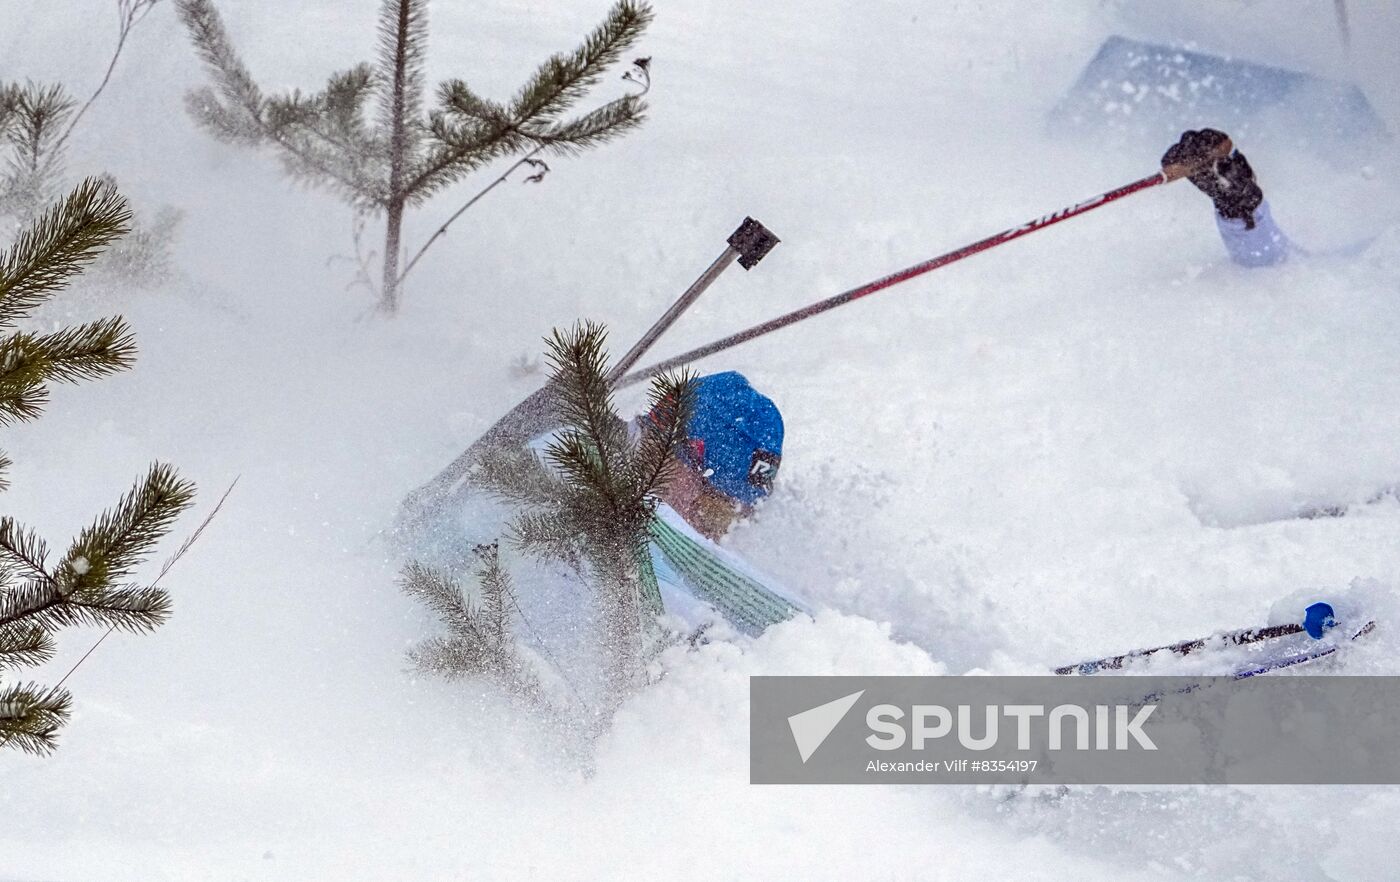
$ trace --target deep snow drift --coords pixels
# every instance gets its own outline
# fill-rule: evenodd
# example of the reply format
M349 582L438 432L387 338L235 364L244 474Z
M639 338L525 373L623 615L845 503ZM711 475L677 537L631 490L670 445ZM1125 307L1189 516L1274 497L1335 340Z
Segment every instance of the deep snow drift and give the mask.
M831 609L743 644L668 656L668 677L625 706L586 776L539 723L474 687L413 680L401 655L431 624L392 584L400 559L382 538L399 500L539 382L507 369L551 328L584 316L608 321L620 350L709 262L742 215L753 213L784 240L757 270L726 276L660 346L670 354L1151 172L1165 143L1131 154L1045 140L1043 116L1106 34L1172 37L1358 80L1398 132L1396 14L1355 8L1351 60L1329 38L1331 4L1266 2L1136 13L1097 3L854 4L825 0L799 4L663 3L644 50L656 58L652 120L636 135L556 168L541 186L507 185L466 216L413 279L401 319L366 320L363 293L347 290L350 212L328 196L291 188L271 159L212 142L184 117L180 96L203 75L169 8L156 10L74 145L73 171L110 168L137 203L184 208L175 279L160 292L114 291L68 304L75 316L122 310L136 327L143 356L131 374L57 393L45 419L4 433L15 466L4 508L60 542L158 456L200 483L203 511L240 475L225 512L171 578L177 614L154 636L110 638L70 682L78 707L54 758L0 755L0 879L607 877L1107 878L1380 879L1392 875L1399 794L1384 788L1076 789L1062 795L947 788L751 788L747 782L747 675L765 673L1034 673L1081 658L1263 621L1279 598L1307 587L1324 596L1349 589L1385 609L1400 579L1400 502L1364 502L1400 476L1400 233L1394 148L1359 169L1243 142L1281 224L1319 252L1376 235L1357 257L1320 255L1271 270L1241 271L1223 257L1206 200L1183 184L1151 191L703 364L742 370L783 407L788 433L778 493L727 544ZM603 14L606 2L506 3L434 4L429 80L460 74L488 95L507 93L543 54L569 46ZM371 53L376 2L220 5L254 72L265 84L309 86ZM100 77L110 35L87 25L105 3L3 4L5 77L62 77L79 90ZM1400 650L1384 629L1341 670L1395 674ZM422 237L475 188L470 182L415 215L408 238ZM72 632L42 681L54 682L98 635ZM1287 515L1313 504L1356 504L1347 518L1299 521Z

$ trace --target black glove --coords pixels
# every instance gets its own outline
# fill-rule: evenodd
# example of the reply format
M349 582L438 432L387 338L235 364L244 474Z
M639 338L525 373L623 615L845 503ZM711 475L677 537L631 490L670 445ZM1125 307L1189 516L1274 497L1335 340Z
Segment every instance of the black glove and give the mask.
M1263 194L1244 155L1235 149L1223 157L1218 156L1220 149L1229 142L1228 136L1217 130L1184 131L1179 141L1167 150L1161 159L1164 167L1182 165L1196 170L1187 176L1193 185L1212 199L1218 214L1223 218L1243 220L1249 230L1254 227L1254 212L1263 200Z

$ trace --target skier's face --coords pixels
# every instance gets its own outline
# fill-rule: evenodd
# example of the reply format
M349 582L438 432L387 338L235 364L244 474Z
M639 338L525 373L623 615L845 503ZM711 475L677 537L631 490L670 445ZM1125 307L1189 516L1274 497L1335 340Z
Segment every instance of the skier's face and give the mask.
M736 521L747 514L747 509L727 495L715 489L707 482L701 479L702 489L692 505L693 515L686 518L700 533L714 539L722 537Z
M679 460L665 495L665 501L701 534L713 539L721 538L739 518L747 514L748 509L714 487L693 467Z

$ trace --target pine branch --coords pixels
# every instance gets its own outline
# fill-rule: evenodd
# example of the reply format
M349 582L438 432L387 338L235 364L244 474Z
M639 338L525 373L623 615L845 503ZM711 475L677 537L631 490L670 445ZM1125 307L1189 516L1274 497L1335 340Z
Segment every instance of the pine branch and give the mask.
M538 70L507 107L479 97L460 80L448 80L438 88L442 109L431 116L430 129L437 143L403 188L416 200L426 197L495 159L522 150L531 143L563 153L575 152L605 142L640 124L645 106L638 96L627 96L567 124L557 124L557 117L596 85L603 72L634 44L654 17L650 4L622 0L611 9L606 20L572 53L553 55Z
M548 510L535 509L518 514L510 523L511 539L520 550L541 558L560 559L577 571L581 565L582 550L580 546L584 533L575 517L562 509Z
M546 504L527 505L511 522L512 538L525 552L566 560L586 579L600 603L605 631L603 639L610 654L608 678L618 696L635 683L644 635L661 609L653 581L647 578L651 569L648 526L656 507L656 496L672 473L675 449L683 439L693 406L694 380L688 373L659 376L650 387L651 407L635 448L627 436L627 427L615 412L607 379L604 328L584 322L547 339L557 411L566 424L546 450L546 459L561 475L548 489L552 497Z
M23 528L10 516L0 517L0 560L27 574L25 578L30 578L48 581L51 577L47 569L48 545L34 531ZM10 579L0 579L0 591L8 583Z
M380 92L380 127L391 134L391 155L408 155L415 146L412 126L421 116L424 90L424 51L427 40L427 0L382 0L378 25L379 37L379 75L387 87Z
M478 674L491 674L501 677L515 689L522 685L523 667L516 657L510 634L510 610L515 604L511 581L500 564L498 550L494 544L475 548L481 564L476 574L482 605L473 604L465 595L459 583L441 572L414 562L407 564L399 581L405 592L425 603L449 631L448 637L430 638L409 652L409 659L418 670L452 678Z
M44 755L56 749L56 732L69 718L71 706L71 694L61 689L44 690L31 684L0 687L0 748L11 746L30 753Z
M0 626L0 670L41 664L52 658L55 646L50 634L40 626L12 624Z
M558 497L559 481L547 472L537 457L530 450L500 447L491 449L480 458L467 479L472 485L505 501L521 505L548 505Z
M412 560L405 567L400 577L400 588L408 595L422 602L437 615L441 622L457 635L471 638L479 643L485 642L485 635L478 630L475 611L465 596L459 583L440 571Z
M126 202L109 182L88 177L67 197L37 218L0 257L0 330L11 327L32 309L59 290L115 239L127 232L130 215Z
M382 140L368 131L364 125L363 110L368 98L377 88L377 77L370 65L363 64L332 75L325 91L304 97L299 89L267 100L264 114L265 126L271 139L278 142L293 142L314 158L315 163L336 169L335 174L347 180L358 181L365 177L363 170L381 160L385 150ZM310 161L293 154L290 160L310 165ZM370 182L374 186L382 188L382 182Z
M0 83L0 138L8 138L11 129L17 118L18 110L21 94L21 89L17 84L7 83Z
M8 584L0 595L0 626L7 627L21 625L51 628L45 614L56 605L63 603L64 599L55 586L51 577L29 579L19 584Z
M645 103L635 96L627 96L616 100L571 121L542 127L532 127L524 130L525 136L556 153L569 155L576 154L611 141L640 126L645 119Z
M71 327L48 335L15 334L0 341L0 397L11 390L24 390L51 381L74 383L99 378L129 369L135 360L136 348L134 337L123 319L118 316ZM0 425L6 420L0 412Z
M0 518L0 669L37 664L50 658L54 649L52 632L64 626L95 624L135 631L151 630L169 617L170 596L155 586L121 584L192 500L194 486L180 479L169 466L157 463L113 509L105 512L81 532L57 566L50 570L47 547L36 534L20 527L9 517ZM59 289L126 227L131 215L111 182L90 179L38 218L0 258L0 330L11 327ZM46 334L19 332L0 338L0 423L34 417L47 399L47 383L88 380L127 368L136 354L133 338L122 318L113 317ZM0 744L42 754L53 749L57 730L66 719L71 699L60 685L44 692L26 685L0 689ZM121 0L123 10L147 8L153 0ZM10 463L0 456L0 470Z
M164 589L129 585L122 588L104 590L98 599L91 601L75 601L68 596L61 605L54 608L53 613L48 619L64 626L85 624L100 625L133 633L144 633L152 631L167 620L172 609L172 600Z
M552 56L537 71L512 102L512 116L523 121L550 122L584 95L596 84L604 71L618 60L640 37L653 18L653 12L649 4L620 0L610 11L605 21L588 36L580 48L571 53Z
M495 160L522 149L529 143L521 133L517 122L510 119L462 119L448 110L439 110L430 115L428 128L434 142L410 168L402 190L415 204Z
M576 488L585 489L603 502L614 512L619 508L612 471L605 456L601 455L593 438L578 429L567 428L558 432L546 447L545 457L551 466L563 474L564 481Z
M304 117L297 107L299 98L294 94L277 99L267 99L235 51L213 0L176 0L177 12L189 31L200 55L213 78L217 91L205 87L192 91L186 98L187 109L196 121L222 140L251 146L266 142L281 148L284 165L290 173L342 188L356 200L367 200L372 195L362 192L363 184L352 170L346 170L347 157L343 154L327 153L315 145L319 136L303 125Z
M369 96L376 91L377 81L373 68L367 64L361 64L353 68L332 75L325 91L318 96L318 120L325 124L316 131L329 142L346 151L352 160L359 157L363 166L386 153L387 147L380 138L373 137L364 125L363 112Z
M46 550L34 534L19 530L9 518L0 521L0 553L7 562L31 572L31 578L19 585L6 585L0 596L0 628L21 624L52 630L65 626L97 624L133 631L147 631L167 619L171 605L167 593L157 587L113 586L128 575L193 499L193 485L178 478L170 467L159 463L113 509L105 512L76 539L61 562L49 573L45 565Z
M474 121L483 126L499 128L508 128L513 122L512 116L505 106L476 94L463 80L454 78L442 82L438 88L438 99L443 106L441 112L464 121Z
M424 640L407 652L407 658L411 666L419 672L452 680L460 679L470 675L487 673L490 669L489 657L483 652L480 643L459 637L432 637Z
M65 596L87 599L87 592L98 591L129 576L132 570L149 552L156 542L166 534L175 519L193 502L194 485L178 477L173 468L163 463L155 463L144 478L112 509L105 512L90 526L82 531L54 572L54 581Z
M446 107L430 115L429 130L436 142L414 169L405 190L415 204L496 160L534 145L529 157L544 149L562 155L574 155L620 137L644 122L646 105L638 96L625 96L567 123L534 124L513 118L501 106L470 93L460 81L447 81L441 88L442 99ZM518 163L497 180L501 181L522 163ZM449 220L449 225L470 203Z
M428 130L436 143L413 167L404 188L407 194L431 193L496 159L522 148L527 143L520 131L521 121L515 118L500 104L478 96L462 80L452 79L439 84L438 95L442 107L428 115Z
M217 516L239 481L235 478L209 513L164 564L153 581L144 590L147 597L155 597L160 582L197 542L207 528ZM119 624L112 624L64 675L57 685L61 687L113 632L119 629ZM159 619L165 618L163 612ZM149 606L146 611L150 612Z
M499 548L493 544L482 551L483 564L477 575L482 597L481 617L491 642L497 647L506 647L509 634L510 610L515 601L511 580L499 563Z
M99 378L129 369L135 360L136 350L134 335L122 317L116 316L67 328L63 330L36 338L37 346L46 353L50 366L47 372L47 379L71 383Z
M142 633L152 631L167 620L171 610L171 600L164 590L131 585L120 588L103 587L100 591L89 588L83 595L66 594L56 582L35 580L11 587L0 596L0 626L23 624L54 631L65 627L104 626L133 633Z
M643 420L643 432L634 457L638 479L634 489L638 498L650 497L660 493L672 477L676 462L674 451L685 439L687 426L693 412L695 374L687 369L678 374L664 373L654 378L649 391L649 416Z
M653 385L652 424L635 450L627 437L626 426L616 414L606 376L605 330L597 324L580 323L567 332L555 331L548 341L556 410L565 424L546 448L545 459L560 476L533 486L540 502L521 500L527 508L513 523L514 539L526 550L543 555L584 552L597 567L610 566L623 548L629 553L645 545L645 524L655 508L652 496L668 476L674 446L681 440L692 404L689 376L659 378Z
M176 0L177 13L191 35L200 56L213 77L223 101L211 90L203 89L191 94L187 102L193 116L217 135L234 142L257 143L266 136L262 120L265 101L261 91L234 49L218 11L210 0Z
M359 117L360 107L337 106L333 111L329 102L362 102L372 88L371 84L357 81L359 74L368 72L353 70L336 76L344 78L339 82L333 80L326 91L307 97L296 91L267 99L263 117L267 140L283 150L280 158L287 173L293 177L328 186L339 191L351 203L362 207L381 208L387 192L379 167L384 149L377 139L365 131ZM333 97L329 92L332 88L338 91Z
M567 426L575 427L562 433L549 445L547 456L550 462L592 487L616 510L618 501L614 492L614 473L627 448L625 424L617 417L606 375L606 330L595 322L578 323L567 335L555 330L547 341L547 357L552 366L552 380L558 391L557 411Z
M13 153L7 160L3 199L10 212L25 218L51 198L49 188L62 164L61 126L72 116L74 103L61 85L28 83L14 95L12 124L8 127L6 139Z
M546 340L547 351L546 356L551 365L552 381L558 393L557 413L569 425L577 426L579 430L600 441L620 430L609 433L605 427L612 428L607 417L615 414L611 390L606 380L606 330L602 325L592 322L579 322L568 332L554 330Z
M48 400L48 390L40 385L22 384L8 385L0 385L0 426L37 419L41 414ZM0 373L5 371L4 363L0 363Z
M183 215L180 210L167 205L156 210L150 218L144 221L134 213L130 232L112 245L99 262L98 269L106 276L135 284L151 285L169 278L171 261L169 244Z
M318 151L318 162L340 163L345 158L337 153L347 146L335 136L319 128L319 123L324 113L324 94L305 96L297 89L285 95L271 97L266 100L265 119L268 130L285 139L294 131L301 136L313 136L303 145L307 150Z
M16 116L14 131L10 133L11 144L19 154L17 161L27 170L34 171L52 155L51 149L59 136L59 127L72 116L75 103L61 84L40 84L29 82L18 93L14 109Z
M206 129L218 139L227 143L254 146L261 144L266 136L261 121L263 99L258 99L258 116L254 117L247 107L240 104L226 105L218 96L214 90L208 87L197 87L185 95L185 109L198 125Z

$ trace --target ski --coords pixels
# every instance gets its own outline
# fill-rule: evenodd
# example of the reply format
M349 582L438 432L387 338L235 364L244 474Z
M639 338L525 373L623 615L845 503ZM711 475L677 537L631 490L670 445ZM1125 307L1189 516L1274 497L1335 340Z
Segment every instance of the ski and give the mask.
M1183 657L1204 650L1246 645L1303 632L1303 626L1299 624L1286 624L1259 628L1250 628L1221 632L1205 637L1149 648L1130 651L1122 654L1059 667L1054 670L1056 675L1091 674L1106 670L1116 670L1139 660L1164 652Z
M1302 652L1281 656L1265 663L1239 669L1232 675L1234 679L1244 679L1311 662L1334 655L1345 643L1314 641L1314 645L1306 648ZM1375 620L1369 620L1350 636L1346 642L1354 641L1372 632L1376 626Z
M1311 520L1346 517L1357 504L1353 503L1341 503L1308 507L1296 513L1292 518ZM1390 485L1368 497L1361 505L1374 505L1382 502L1388 498L1400 498L1400 485Z
M1315 603L1308 607L1304 622L1218 632L1210 636L1177 642L1054 668L1055 675L1091 675L1131 666L1145 659L1164 653L1179 657L1225 650L1235 647L1260 646L1270 656L1266 661L1255 660L1228 675L1238 680L1317 660L1335 653L1341 645L1371 633L1376 627L1375 620L1368 620L1349 636L1347 641L1324 639L1326 631L1336 627L1332 607L1325 603ZM1301 641L1288 639L1302 634Z

